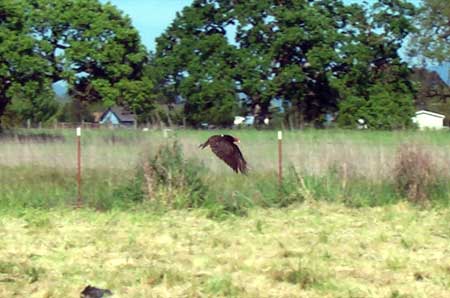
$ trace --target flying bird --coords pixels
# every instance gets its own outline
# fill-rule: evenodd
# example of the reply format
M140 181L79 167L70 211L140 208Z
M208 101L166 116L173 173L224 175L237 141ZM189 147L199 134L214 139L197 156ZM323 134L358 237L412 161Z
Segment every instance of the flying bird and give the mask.
M203 149L209 145L214 154L221 159L237 173L241 173L246 174L247 170L247 163L244 158L239 148L235 143L239 143L240 140L230 135L225 135L214 135L210 137L207 141L199 146L199 147Z
M106 289L102 289L90 286L89 284L81 293L80 296L80 298L101 298L108 297L112 295L112 293L110 290Z

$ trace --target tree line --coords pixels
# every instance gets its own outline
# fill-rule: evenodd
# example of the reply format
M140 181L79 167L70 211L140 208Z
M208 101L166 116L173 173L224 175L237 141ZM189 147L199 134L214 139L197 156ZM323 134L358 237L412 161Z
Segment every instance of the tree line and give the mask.
M258 125L266 118L278 119L296 127L308 125L320 127L327 123L327 119L334 118L341 127L352 127L361 117L371 128L390 129L410 127L414 109L415 97L420 87L411 78L411 68L399 55L399 49L409 41L408 51L411 59L443 62L449 57L450 8L438 0L425 0L419 9L405 0L379 0L369 4L347 4L339 0L196 0L181 11L161 36L157 38L155 52L149 52L142 44L138 31L132 26L131 19L112 4L93 0L1 0L0 8L0 125L30 119L34 121L46 121L70 110L80 122L90 107L125 106L145 121L161 112L161 107L170 107L164 112L175 121L183 120L194 127L205 122L220 126L230 125L235 115L253 114ZM63 108L54 95L51 85L63 81L68 87L68 101Z

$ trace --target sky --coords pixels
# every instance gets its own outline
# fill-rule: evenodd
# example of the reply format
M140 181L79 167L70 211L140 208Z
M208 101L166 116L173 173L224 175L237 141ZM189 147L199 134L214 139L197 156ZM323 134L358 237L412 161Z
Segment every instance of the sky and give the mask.
M133 25L137 28L140 33L142 42L146 46L148 50L155 51L155 38L161 35L174 19L177 12L181 11L186 6L190 5L194 0L108 0L110 2L131 18ZM450 62L445 66L441 66L431 67L431 69L436 70L447 83L450 83L450 79L449 75L450 69ZM363 1L357 0L343 0L347 3L360 3ZM418 6L421 0L410 0L410 1ZM101 0L101 2L107 2L107 0ZM368 2L372 2L374 0L368 0Z
M134 26L140 33L142 42L147 48L149 50L153 51L155 48L155 39L162 34L176 16L176 12L181 11L186 6L191 4L193 0L108 0L110 2L130 17Z
M117 7L131 18L133 24L139 31L144 44L148 49L153 51L155 48L155 38L162 34L176 16L176 12L180 12L184 7L190 5L194 0L110 0L108 1ZM357 0L343 0L347 3L360 3L363 1ZM417 6L421 0L409 0ZM107 2L106 0L100 2Z

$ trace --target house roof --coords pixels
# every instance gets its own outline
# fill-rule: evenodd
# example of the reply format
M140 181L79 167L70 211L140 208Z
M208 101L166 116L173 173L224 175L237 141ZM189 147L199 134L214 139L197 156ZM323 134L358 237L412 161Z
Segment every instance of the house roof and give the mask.
M118 106L114 106L114 107L109 108L105 111L103 113L100 118L100 121L104 120L103 119L110 111L116 115L120 122L135 122L136 120L136 116L132 112L127 109L123 107Z
M423 110L418 110L420 111L416 111L416 116L423 114L436 117L441 118L445 118L445 115L439 114L434 112Z

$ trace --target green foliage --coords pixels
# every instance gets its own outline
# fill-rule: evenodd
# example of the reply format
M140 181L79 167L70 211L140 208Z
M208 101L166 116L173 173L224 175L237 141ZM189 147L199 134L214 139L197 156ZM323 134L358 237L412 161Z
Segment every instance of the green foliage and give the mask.
M103 4L96 0L75 1L71 0L49 0L15 1L6 0L1 2L0 9L1 20L0 27L0 65L0 77L2 82L0 86L0 116L4 114L7 104L12 104L11 111L21 118L30 118L31 115L43 122L56 112L55 105L52 101L51 84L62 81L67 82L71 97L82 102L102 101L108 106L115 104L125 105L138 114L147 112L153 109L152 94L152 82L144 76L144 67L148 60L147 53L141 42L137 31L132 25L130 19L110 3Z
M189 95L189 100L186 102L184 111L187 117L187 122L194 125L203 122L219 125L228 125L232 123L234 112L236 109L236 101L234 93L230 90L233 90L233 86L230 86L230 82L225 82L213 81L215 82L206 83L199 86L202 92L196 92ZM191 85L187 86L190 82L196 84L190 80L187 80L185 85L184 83L181 88L189 89L195 87ZM191 91L185 91L188 93Z
M134 177L115 191L114 196L124 202L129 202L134 204L147 202L156 207L173 208L193 208L202 206L208 191L208 188L201 178L202 166L193 160L185 160L181 147L176 141L175 143L162 145L154 155L144 154Z
M48 97L48 82L45 77L47 66L41 58L35 53L35 43L29 34L29 30L26 25L26 20L23 14L24 2L6 0L0 2L0 115L0 126L1 128L2 117L5 112L8 105L14 100L15 105L9 114L9 118L18 118L13 114L23 112L27 115L19 115L19 118L33 117L35 119L44 121L48 118L55 106ZM33 97L32 101L28 103L24 102L25 97ZM3 119L3 121L13 121L18 119ZM42 108L50 108L49 111L41 111Z
M12 114L15 119L22 122L29 119L34 123L41 122L39 121L45 122L54 116L58 109L58 104L55 99L52 91L48 85L34 81L30 81L23 85L13 85L8 92L11 96L11 102L6 111L10 115Z
M239 297L240 290L238 287L234 286L231 277L227 275L223 276L214 276L210 278L206 281L205 290L208 294L215 296L219 295L225 297Z
M150 84L143 79L143 67L147 60L146 50L142 45L137 30L132 27L131 20L110 3L102 4L98 0L75 1L37 0L32 2L33 8L27 16L28 23L37 41L37 46L51 67L50 79L54 82L64 80L69 83L69 89L72 96L87 101L102 100L110 105L117 103L129 105L134 111L138 106L144 109L148 105Z
M183 12L158 40L157 50L152 70L155 74L155 79L162 87L159 91L163 98L173 98L168 100L173 102L177 96L181 96L186 102L184 111L188 122L195 125L204 122L218 125L231 124L236 106L235 84L232 78L237 65L236 50L234 46L228 44L223 27L225 19L219 15L224 12L219 6L218 10L211 4L200 5L196 3L191 7L186 7Z
M410 127L412 126L411 118L414 114L414 109L412 95L407 93L395 92L380 84L376 84L368 90L368 99L360 97L352 96L340 103L340 110L338 122L341 126L355 128L359 119L363 119L368 128L375 129L398 129Z
M392 129L410 127L413 113L413 94L414 90L409 80L409 71L405 63L400 61L398 51L406 35L413 30L412 23L412 18L416 13L413 5L404 1L386 2L378 1L367 11L361 11L353 17L360 22L357 27L365 34L360 34L349 44L344 45L346 54L345 61L354 65L349 71L344 73L332 83L342 96L342 100L339 104L339 116L338 123L345 127L353 127L357 124L356 119L363 118L370 129Z
M287 103L287 119L294 127L310 123L320 127L324 122L324 115L338 111L340 102L352 97L369 99L368 90L380 84L386 85L396 97L401 92L405 93L401 100L389 106L403 108L408 112L395 116L401 120L400 127L404 127L411 107L410 96L413 91L401 86L408 86L406 75L407 67L400 60L397 52L407 34L413 30L412 18L415 14L414 6L404 1L378 1L371 8L355 4L346 5L341 1L240 1L236 3L216 0L212 1L197 0L178 15L171 25L157 40L157 48L152 65L159 92L167 97L181 96L186 101L185 110L188 121L192 124L207 122L220 125L230 124L233 114L237 112L236 106L244 106L244 112L253 114L259 122L271 113L270 102L275 97ZM373 107L387 97L376 92L369 101ZM373 125L392 128L389 123ZM377 113L378 108L372 107L373 113Z
M68 102L62 103L60 105L58 111L56 115L57 120L63 122L70 122L74 123L83 121L92 122L94 121L91 108L94 106L90 105L86 102L75 99ZM106 108L99 106L100 110L104 111Z
M18 1L4 0L0 7L3 19L0 25L0 78L0 116L5 113L7 104L12 106L8 113L22 119L33 117L43 122L56 112L50 94L50 84L61 81L68 82L70 96L77 101L90 103L101 101L106 106L118 104L127 106L143 120L151 119L155 98L165 105L184 101L184 118L189 124L197 125L203 122L221 126L231 125L234 115L241 113L254 114L257 124L274 113L269 106L273 98L280 99L285 103L286 119L292 127L310 125L323 126L327 113L336 113L342 106L345 114L351 103L367 106L367 111L356 114L369 114L374 127L390 128L407 126L412 90L407 77L407 67L399 60L398 51L405 37L414 30L412 20L416 12L413 5L405 1L376 1L372 7L357 4L347 5L341 0L319 1L245 1L197 0L183 10L157 41L157 50L149 56L129 18L111 4L93 0L44 0ZM398 97L402 93L401 99L387 105L392 109L403 109L408 112L397 114L389 123L379 123L377 114L384 110L377 106L388 101L388 96ZM374 91L381 83L389 90L387 95ZM348 126L348 115L343 115L342 123ZM425 2L436 11L432 0ZM400 125L393 125L392 121L400 121Z
M350 96L341 102L339 107L340 111L338 120L339 126L344 127L355 128L357 123L359 119L363 119L367 118L366 115L366 110L367 102L364 98L355 96Z
M378 129L395 129L411 127L412 123L411 117L414 115L414 109L412 97L410 94L391 92L384 86L380 84L375 85L369 90L370 96L367 112L367 122L369 126Z
M307 201L334 201L341 202L347 206L357 208L371 206L380 206L400 201L400 197L396 193L395 186L389 181L372 181L368 179L351 175L344 169L343 165L336 164L332 167L323 175L303 175L291 167L287 176L284 180L282 196L278 206L289 206L290 204Z

